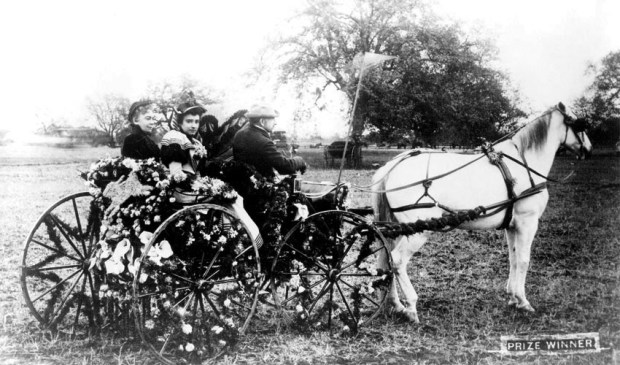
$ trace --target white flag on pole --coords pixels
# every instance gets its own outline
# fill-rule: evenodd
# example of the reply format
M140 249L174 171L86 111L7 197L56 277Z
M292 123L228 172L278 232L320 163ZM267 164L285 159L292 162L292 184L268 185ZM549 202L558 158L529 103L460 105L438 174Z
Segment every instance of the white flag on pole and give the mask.
M358 53L354 58L352 62L354 68L357 69L363 68L366 69L382 64L383 62L397 58L396 56L392 56L366 52L364 53Z

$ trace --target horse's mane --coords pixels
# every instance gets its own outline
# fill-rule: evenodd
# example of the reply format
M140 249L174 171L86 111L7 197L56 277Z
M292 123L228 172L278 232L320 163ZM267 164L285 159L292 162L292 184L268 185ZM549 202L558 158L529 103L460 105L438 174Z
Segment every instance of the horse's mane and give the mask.
M546 143L551 119L551 114L556 108L549 108L545 113L523 127L513 138L514 141L522 152L529 149L539 149Z

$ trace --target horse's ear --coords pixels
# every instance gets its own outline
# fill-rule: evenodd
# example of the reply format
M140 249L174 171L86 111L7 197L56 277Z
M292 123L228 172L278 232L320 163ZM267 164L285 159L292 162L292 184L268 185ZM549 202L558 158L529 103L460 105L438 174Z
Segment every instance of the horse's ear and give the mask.
M566 109L563 103L561 102L559 102L558 107L559 110L564 113L566 112Z

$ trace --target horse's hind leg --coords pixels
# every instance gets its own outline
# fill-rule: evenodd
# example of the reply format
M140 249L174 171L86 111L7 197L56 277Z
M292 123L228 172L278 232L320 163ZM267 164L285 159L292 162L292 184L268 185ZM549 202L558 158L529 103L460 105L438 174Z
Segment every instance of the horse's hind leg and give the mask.
M413 254L418 251L427 240L427 237L423 234L416 234L412 236L401 237L397 239L395 248L392 252L392 257L394 264L395 272L395 276L402 290L406 306L401 313L410 321L419 323L416 306L417 304L418 296L412 284L407 272L407 266ZM394 284L392 290L396 293L396 288ZM398 303L398 308L402 307L402 304ZM398 299L396 294L396 300Z
M511 272L507 286L507 290L511 297L509 304L516 304L516 307L522 309L533 312L534 310L526 298L525 291L525 281L530 262L531 250L533 239L538 227L538 216L534 214L529 214L524 216L515 216L506 232L509 248L514 250L512 257Z
M382 295L387 295L386 303L387 305L387 309L389 313L399 313L404 311L405 307L401 303L398 294L396 285L396 277L395 276L389 287ZM379 257L379 263L378 267L382 269L388 269L388 258L385 250L381 250ZM391 251L394 246L392 240L392 245L387 248Z

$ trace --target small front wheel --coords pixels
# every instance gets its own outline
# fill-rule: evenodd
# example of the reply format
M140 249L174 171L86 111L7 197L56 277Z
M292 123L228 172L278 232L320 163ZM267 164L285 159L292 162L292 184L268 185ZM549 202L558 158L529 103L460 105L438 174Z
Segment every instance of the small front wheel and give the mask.
M321 329L333 332L355 332L375 318L383 306L386 296L379 293L391 284L392 276L391 258L383 235L368 221L356 214L344 211L326 211L312 215L296 225L287 233L274 261L270 275L274 299L283 311L284 321L295 327L308 330Z

